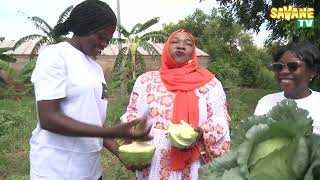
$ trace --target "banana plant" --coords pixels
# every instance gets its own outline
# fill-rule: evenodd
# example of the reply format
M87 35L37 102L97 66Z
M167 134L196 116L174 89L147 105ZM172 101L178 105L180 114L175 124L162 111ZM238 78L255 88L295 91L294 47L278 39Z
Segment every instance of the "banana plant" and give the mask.
M67 38L66 36L54 37L53 36L53 27L50 26L46 21L39 17L35 16L31 17L27 17L34 25L37 29L41 30L44 34L45 35L39 34L34 34L28 35L19 39L12 48L15 49L24 43L25 43L32 40L37 40L36 43L31 51L30 56L30 58L33 58L38 52L42 45L47 44L53 44L61 42L66 40ZM65 9L59 17L57 24L64 22L68 17L73 8L73 6L69 6L69 7Z
M150 42L160 43L164 42L168 38L168 34L164 32L160 31L152 31L141 35L143 32L153 25L159 22L159 17L151 19L144 23L143 24L139 23L134 26L131 31L127 31L123 26L119 25L120 34L124 36L124 39L121 38L115 39L111 42L124 43L128 46L124 46L120 49L115 61L113 68L113 75L118 74L125 69L129 72L128 77L130 79L135 80L139 74L141 74L145 69L145 63L142 54L138 50L139 47L141 47L154 59L160 56L159 52L157 50Z
M12 48L0 48L0 60L1 60L7 63L12 63L16 62L16 59L13 57L7 54L3 54L6 52L10 50L12 50ZM0 69L0 87L4 87L6 83L6 82L2 74L3 74L3 70Z

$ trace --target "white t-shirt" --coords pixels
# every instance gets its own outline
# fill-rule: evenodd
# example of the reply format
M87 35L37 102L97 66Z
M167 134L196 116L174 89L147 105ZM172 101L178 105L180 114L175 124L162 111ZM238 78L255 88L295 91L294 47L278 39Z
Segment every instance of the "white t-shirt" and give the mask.
M315 91L312 91L311 95L301 99L298 99L294 100L297 104L298 107L307 110L309 113L309 117L313 118L313 132L316 134L320 134L320 115L319 111L320 93ZM263 97L259 100L254 113L256 115L261 115L266 114L275 106L281 101L285 99L284 92L277 92L279 93L270 94Z
M60 105L61 110L65 115L77 120L85 123L99 126L103 126L106 115L107 106L106 91L106 83L102 69L94 60L66 42L48 46L38 57L36 67L33 72L31 80L34 84L36 101L58 99L62 99ZM76 137L66 136L48 131L41 128L38 120L36 129L32 133L30 144L31 148L30 153L30 171L31 179L76 179L78 180L83 179L94 180L98 179L101 175L100 157L99 153L103 146L102 138L82 137Z

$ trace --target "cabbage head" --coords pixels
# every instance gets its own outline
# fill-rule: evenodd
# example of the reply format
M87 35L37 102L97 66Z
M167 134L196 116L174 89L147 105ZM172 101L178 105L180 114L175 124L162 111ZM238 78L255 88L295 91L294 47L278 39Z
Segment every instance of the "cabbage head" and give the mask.
M252 116L239 124L231 133L231 149L209 163L201 167L199 171L199 179L208 180L262 180L307 180L320 179L320 136L312 134L312 119L308 117L308 111L298 108L295 102L291 100L284 100L272 109L267 115L259 116Z
M167 139L170 141L173 146L179 149L184 149L189 147L195 142L198 135L199 134L195 131L194 131L193 127L186 123L186 122L182 120L181 119L180 124L174 124L170 123L168 129L168 131L166 135Z
M126 164L139 165L143 165L151 163L149 162L151 161L156 149L154 145L148 144L144 142L139 141L135 141L130 144L125 145L121 145L118 150L120 159Z

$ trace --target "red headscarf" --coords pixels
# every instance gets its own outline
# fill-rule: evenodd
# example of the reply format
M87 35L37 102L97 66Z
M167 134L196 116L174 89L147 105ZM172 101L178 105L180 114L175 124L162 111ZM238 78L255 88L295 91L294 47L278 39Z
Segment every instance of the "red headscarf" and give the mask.
M197 69L197 58L195 46L195 41L193 35L189 32L183 29L181 29L172 33L166 42L163 49L162 56L162 62L160 70L160 76L168 90L175 92L176 96L175 96L173 112L172 119L172 123L176 124L180 123L180 120L183 120L189 124L194 128L198 126L199 118L199 113L198 98L194 90L204 85L210 81L215 75L205 69ZM191 36L193 43L194 48L194 52L191 60L184 64L176 64L169 52L169 46L172 39L177 32L187 32ZM171 161L170 168L175 171L183 169L194 161L198 159L200 155L198 148L195 146L187 151L182 151L171 146Z

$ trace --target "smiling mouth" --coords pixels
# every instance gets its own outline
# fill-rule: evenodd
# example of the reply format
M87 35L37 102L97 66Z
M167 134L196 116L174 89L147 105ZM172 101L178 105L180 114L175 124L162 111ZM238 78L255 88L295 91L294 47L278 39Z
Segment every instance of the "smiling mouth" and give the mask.
M289 83L293 81L291 80L287 79L283 79L279 81L282 83Z

